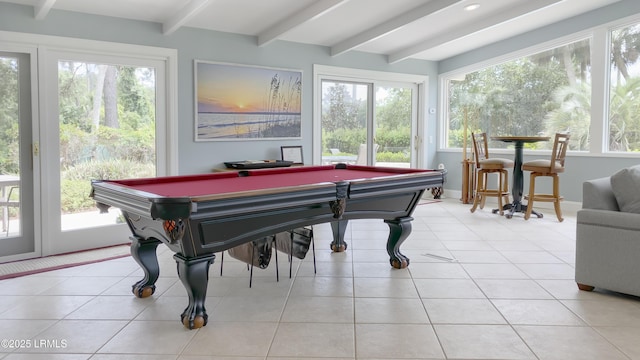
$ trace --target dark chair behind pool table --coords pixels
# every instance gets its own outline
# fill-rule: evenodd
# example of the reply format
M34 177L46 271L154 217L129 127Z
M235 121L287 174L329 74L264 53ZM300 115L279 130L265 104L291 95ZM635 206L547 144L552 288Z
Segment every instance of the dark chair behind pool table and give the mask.
M293 257L304 259L310 244L312 248L314 271L314 275L316 271L315 244L313 240L313 227L309 226L290 230L286 232L280 233L268 238L264 238L268 243L269 258L274 247L275 247L276 278L279 282L278 251L282 251L288 255L289 267L289 278L292 278L292 273ZM249 287L252 287L253 268L258 260L255 255L254 248L256 241L240 245L240 247L250 245L251 249L247 250L251 255L247 255L233 256L229 250L231 256L237 259L247 263L247 270L250 271ZM220 277L223 274L224 250L221 254ZM258 266L263 269L268 266L268 262L265 267Z

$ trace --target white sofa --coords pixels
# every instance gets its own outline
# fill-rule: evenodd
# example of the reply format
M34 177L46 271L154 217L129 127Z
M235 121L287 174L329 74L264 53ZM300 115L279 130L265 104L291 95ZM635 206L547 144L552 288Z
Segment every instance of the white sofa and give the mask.
M575 279L580 290L592 291L595 287L637 296L640 296L640 213L631 211L638 211L637 204L630 203L640 195L640 178L635 179L632 177L640 175L640 166L625 169L609 177L587 181L583 185L583 201L582 208L577 214Z

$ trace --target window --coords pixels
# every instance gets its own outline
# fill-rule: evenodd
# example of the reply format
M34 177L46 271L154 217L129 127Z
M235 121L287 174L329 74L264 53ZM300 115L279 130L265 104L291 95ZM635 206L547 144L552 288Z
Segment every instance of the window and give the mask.
M361 165L370 165L404 167L411 167L412 148L411 144L415 121L416 105L412 98L417 90L413 84L391 85L384 85L376 83L360 83L331 80L322 80L322 115L321 119L323 152L322 163L336 163L343 162ZM368 152L370 145L372 150Z
M445 81L448 99L448 123L446 134L446 146L450 148L460 148L470 143L470 132L487 132L490 136L507 135L521 135L525 136L546 135L551 136L557 132L571 132L570 150L589 151L589 131L591 119L590 114L591 108L590 39L583 39L556 48L481 69L467 74L462 78L450 77ZM529 143L532 148L542 149L552 147L552 142ZM491 143L495 147L507 147L505 143Z
M314 163L352 163L364 165L407 167L425 167L426 154L421 147L426 128L424 118L419 117L419 108L424 108L426 94L424 90L428 79L423 76L417 75L342 68L314 65L314 138L313 159Z
M610 76L608 122L608 151L615 152L640 152L640 146L640 22L635 24L615 29L610 32Z

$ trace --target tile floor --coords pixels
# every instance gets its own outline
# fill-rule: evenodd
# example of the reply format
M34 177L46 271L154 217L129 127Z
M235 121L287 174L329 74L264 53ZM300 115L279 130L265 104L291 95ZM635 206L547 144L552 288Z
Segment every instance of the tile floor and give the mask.
M313 274L312 256L294 263L294 277L289 280L286 256L279 257L280 281L276 282L274 266L254 271L253 288L248 288L249 276L245 265L225 256L223 276L220 276L220 255L211 267L207 303L210 324L198 330L186 330L178 319L187 302L185 290L177 277L170 251L159 247L161 274L154 297L138 300L131 295L129 287L143 275L131 257L8 280L0 281L0 331L2 359L179 359L183 360L210 359L335 359L640 359L640 299L604 291L580 292L574 282L575 213L565 210L566 220L559 224L549 209L543 219L504 218L490 213L489 206L472 214L456 198L441 202L417 207L412 233L401 248L412 261L408 269L391 269L385 249L387 226L381 221L363 220L350 223L347 236L349 248L345 253L330 253L330 229L327 224L315 226L317 274Z

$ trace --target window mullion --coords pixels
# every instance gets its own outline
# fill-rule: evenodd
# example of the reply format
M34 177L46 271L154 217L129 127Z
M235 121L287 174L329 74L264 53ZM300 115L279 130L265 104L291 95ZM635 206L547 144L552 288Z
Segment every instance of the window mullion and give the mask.
M609 59L610 53L609 49L608 30L603 27L594 30L591 46L591 63L592 89L603 89L603 91L591 91L591 107L590 140L589 152L592 154L603 154L608 146L608 141L606 141L606 135L608 132L608 120L609 88L609 83L607 79L609 72Z

